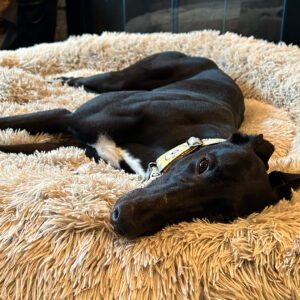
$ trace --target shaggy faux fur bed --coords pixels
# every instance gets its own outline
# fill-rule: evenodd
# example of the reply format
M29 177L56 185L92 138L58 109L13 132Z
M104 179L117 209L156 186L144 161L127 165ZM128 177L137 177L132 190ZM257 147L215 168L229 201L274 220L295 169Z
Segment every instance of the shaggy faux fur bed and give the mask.
M130 241L115 235L109 221L111 207L119 196L142 185L138 178L113 169L103 162L98 165L86 158L82 151L75 148L62 148L48 153L37 153L31 156L0 153L0 299L285 299L300 299L300 193L295 193L291 202L283 200L275 206L230 224L210 224L202 220L170 226L153 236ZM147 55L164 50L178 50L189 54L206 56L216 61L218 65L235 79L242 89L246 98L246 115L242 130L249 133L262 133L276 145L276 151L271 160L271 169L300 173L300 50L295 46L277 45L228 33L223 36L213 30L186 34L155 34L147 35L106 33L101 36L93 35L71 38L65 42L41 45L12 52L0 52L0 117L61 107L73 110L94 95L83 90L65 86L50 79L64 75L87 75L105 71L120 69ZM42 134L33 137L23 131L17 132L0 130L0 144L11 144L50 140L60 138Z

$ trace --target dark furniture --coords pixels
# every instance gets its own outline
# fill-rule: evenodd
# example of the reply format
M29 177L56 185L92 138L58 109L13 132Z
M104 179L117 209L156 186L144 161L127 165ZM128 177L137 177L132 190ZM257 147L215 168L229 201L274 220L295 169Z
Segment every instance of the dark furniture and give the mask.
M8 7L0 16L3 21L6 30L0 46L0 49L7 49L12 50L17 48L30 46L39 43L52 42L54 38L56 22L56 18L57 0L12 0Z
M300 0L168 0L112 0L108 1L98 0L66 0L68 35L79 35L83 33L96 33L100 34L104 31L116 31L139 32L143 33L164 31L171 32L185 32L204 29L214 29L224 33L228 31L235 32L247 36L252 36L275 42L283 41L289 43L300 45ZM0 17L5 21L6 31L0 49L14 49L33 45L38 43L54 41L57 6L57 0L12 0L11 5Z

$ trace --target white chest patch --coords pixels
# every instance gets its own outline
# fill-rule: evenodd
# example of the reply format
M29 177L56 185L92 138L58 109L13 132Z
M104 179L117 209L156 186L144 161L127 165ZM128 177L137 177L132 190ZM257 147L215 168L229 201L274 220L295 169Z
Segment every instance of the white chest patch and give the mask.
M125 150L123 158L125 161L136 174L143 176L144 179L146 175L146 173L141 164L141 161L138 159L132 156L129 152Z
M94 148L95 148L98 154L101 158L105 160L112 166L120 170L120 162L124 160L127 164L135 173L144 177L144 179L146 174L141 164L140 160L132 156L128 151L118 147L114 141L105 135L98 136L97 142L89 145Z

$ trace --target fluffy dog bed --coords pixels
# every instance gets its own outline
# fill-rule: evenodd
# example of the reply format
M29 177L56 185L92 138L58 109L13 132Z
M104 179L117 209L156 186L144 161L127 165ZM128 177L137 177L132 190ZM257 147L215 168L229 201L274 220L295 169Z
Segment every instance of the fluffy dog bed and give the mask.
M170 226L155 235L132 241L121 238L114 233L109 222L111 207L119 196L142 185L137 176L129 175L114 169L102 162L98 165L86 158L81 150L74 148L62 148L48 153L37 153L31 156L0 153L0 299L300 299L300 193L295 193L291 202L283 200L275 206L230 224L210 224L202 220ZM271 169L300 173L300 51L296 46L277 45L229 33L222 35L214 31L204 31L185 34L152 34L147 35L106 33L101 36L87 35L70 39L60 43L39 45L28 49L0 52L0 115L5 116L62 107L72 110L94 96L81 89L71 88L50 80L56 76L89 75L99 72L120 69L147 55L164 50L178 50L189 54L206 56L216 61L218 65L238 82L246 97L246 116L242 130L249 133L262 133L276 145L276 151L271 160ZM46 134L31 136L24 131L17 132L0 130L0 144L11 144L60 139Z

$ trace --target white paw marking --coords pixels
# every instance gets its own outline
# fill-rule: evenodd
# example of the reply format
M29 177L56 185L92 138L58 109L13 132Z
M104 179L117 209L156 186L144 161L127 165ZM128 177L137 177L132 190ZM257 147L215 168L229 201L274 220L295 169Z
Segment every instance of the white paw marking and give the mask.
M97 142L89 145L94 148L95 148L98 154L101 158L105 160L112 166L116 168L120 169L120 161L124 160L136 174L140 175L145 177L146 173L141 165L141 161L131 155L128 151L118 147L114 141L105 135L98 136Z
M110 163L113 167L118 168L120 168L119 162L122 160L124 151L120 148L116 146L115 142L111 139L105 136L106 135L101 135L96 142L96 143L89 145L94 148L95 148L99 156L103 159Z

